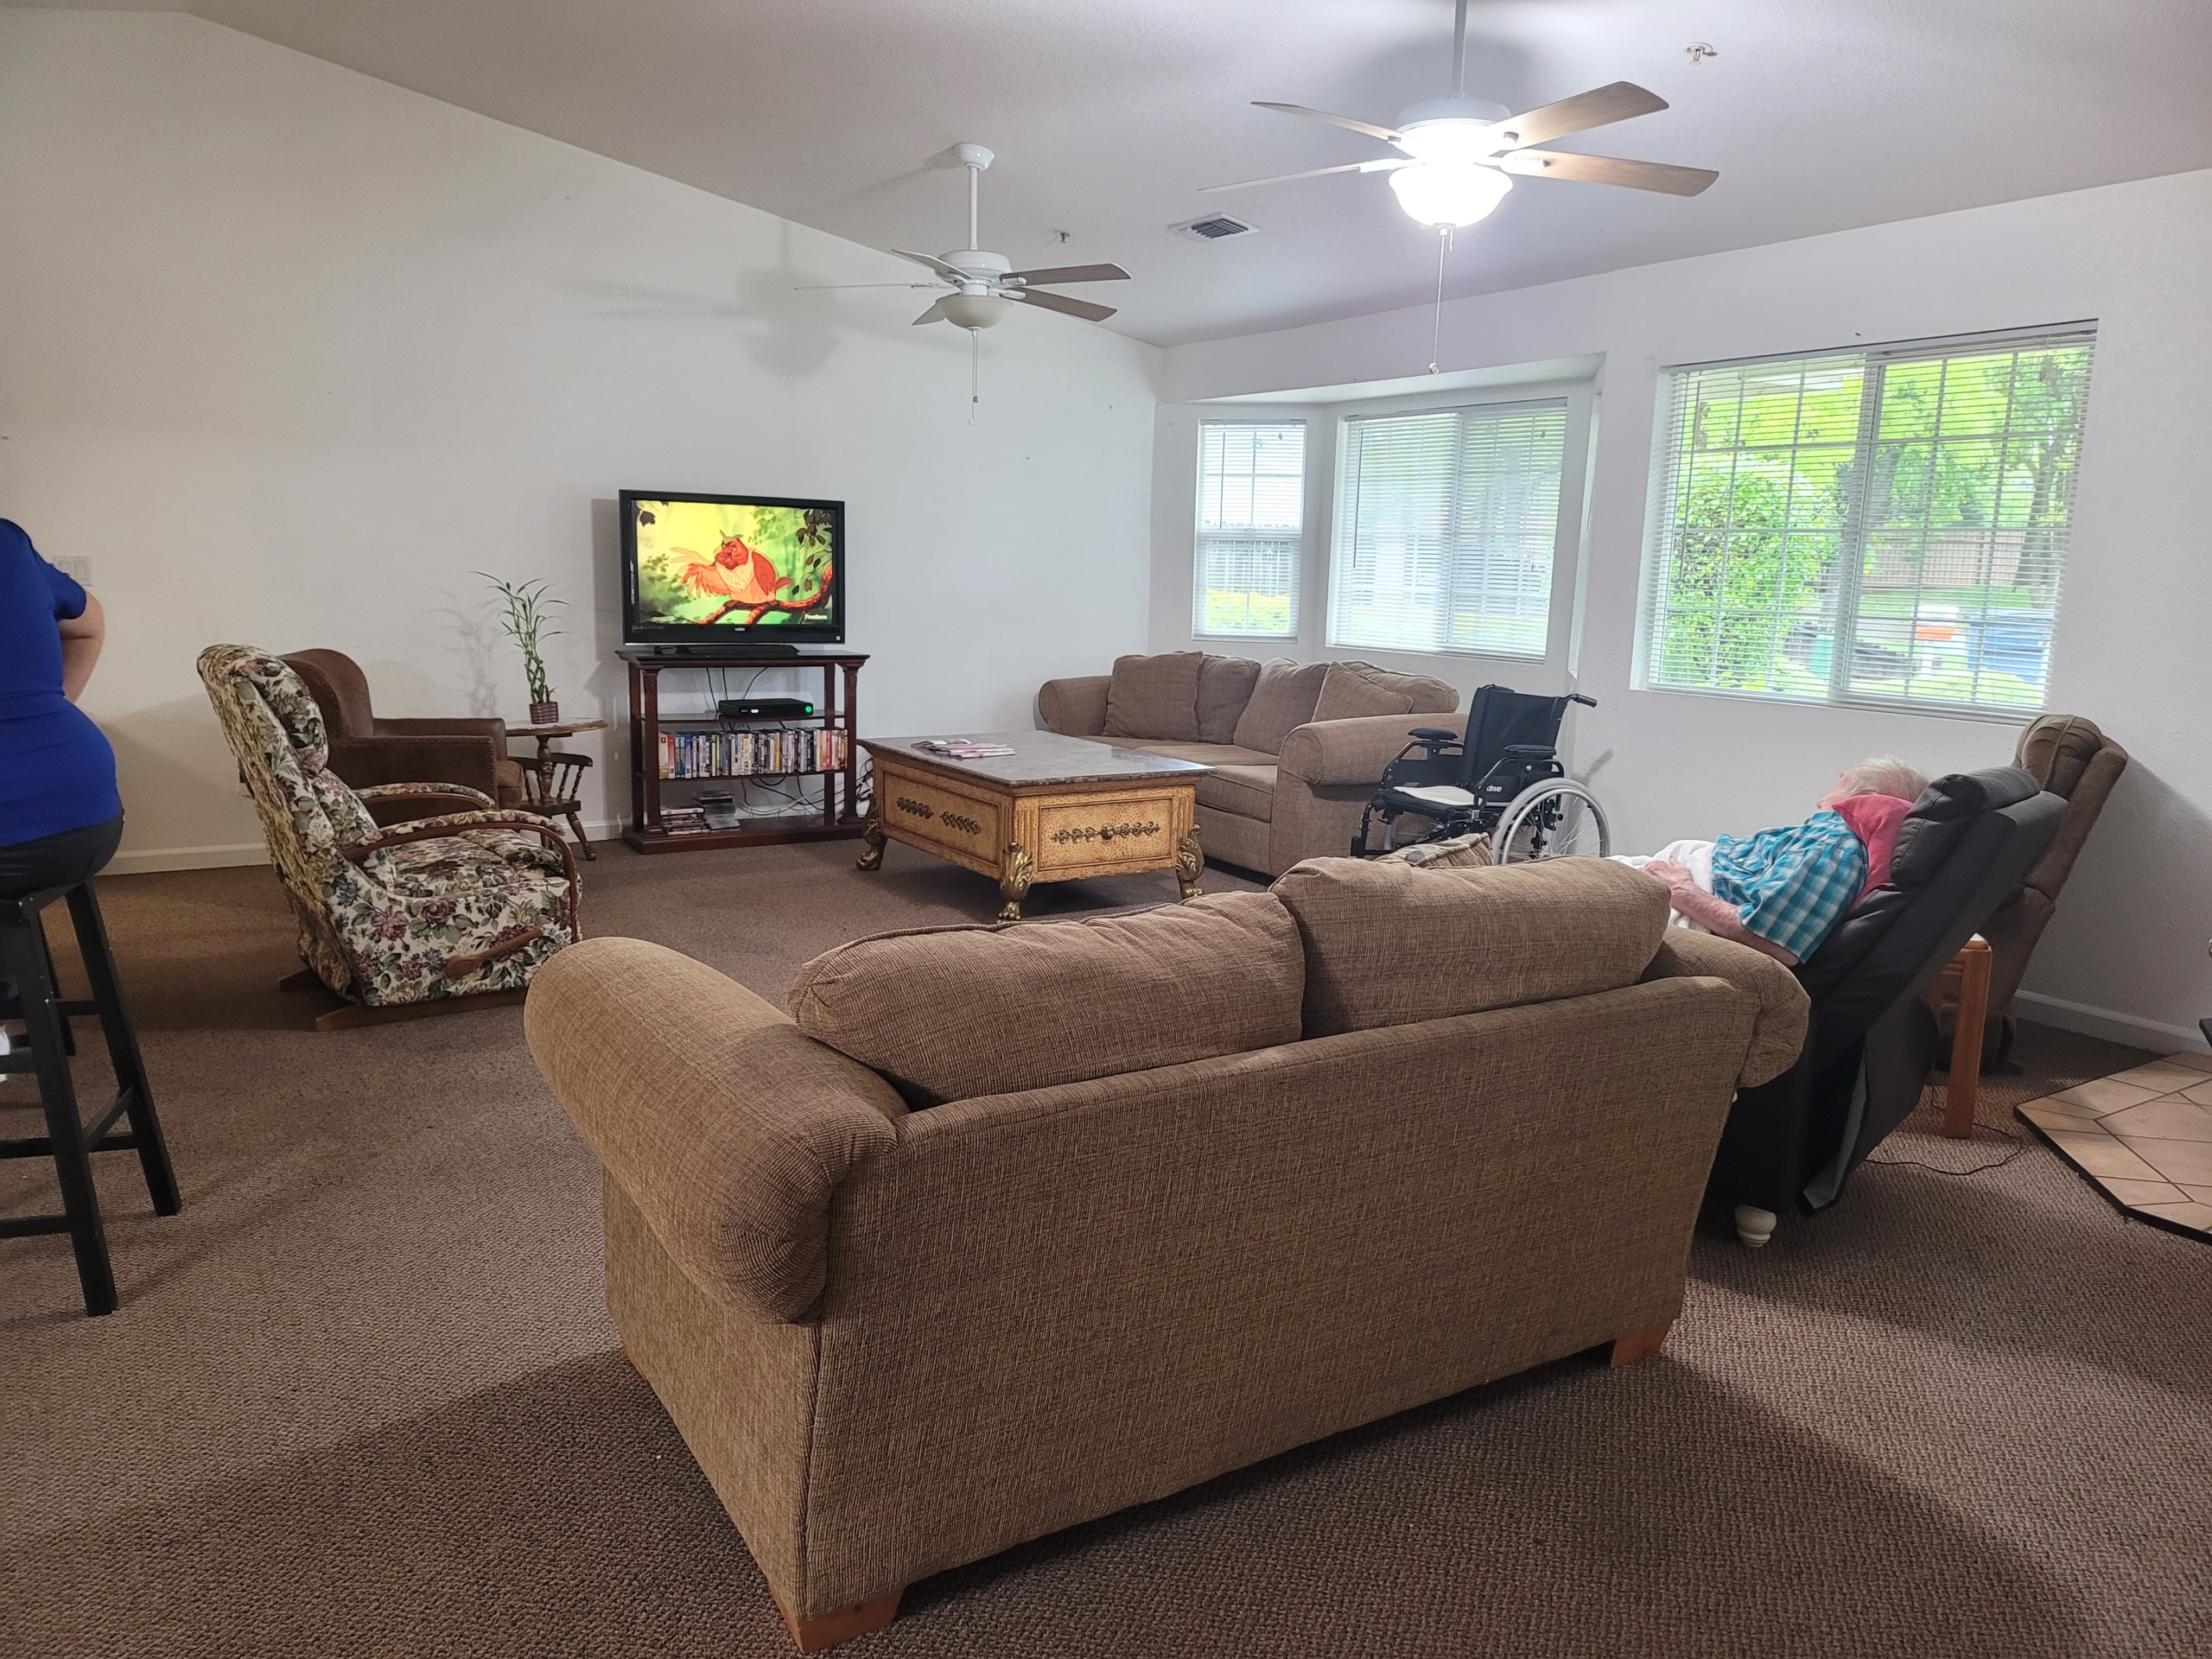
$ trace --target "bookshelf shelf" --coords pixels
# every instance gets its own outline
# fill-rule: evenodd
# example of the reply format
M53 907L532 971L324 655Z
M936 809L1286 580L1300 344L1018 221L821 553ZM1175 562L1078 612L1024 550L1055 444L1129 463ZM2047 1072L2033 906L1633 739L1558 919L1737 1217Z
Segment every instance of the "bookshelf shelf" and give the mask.
M858 807L857 675L868 658L864 654L823 654L767 659L738 654L664 658L644 647L625 649L620 653L628 664L632 812L621 839L632 849L645 854L858 837L863 827ZM814 715L769 721L732 721L709 716L661 715L659 677L664 669L733 668L821 669L823 689ZM833 768L796 771L696 773L664 778L659 769L662 730L700 728L747 731L760 729L839 731L844 739L845 761ZM733 830L672 832L663 817L664 785L819 776L824 779L821 812L741 819Z

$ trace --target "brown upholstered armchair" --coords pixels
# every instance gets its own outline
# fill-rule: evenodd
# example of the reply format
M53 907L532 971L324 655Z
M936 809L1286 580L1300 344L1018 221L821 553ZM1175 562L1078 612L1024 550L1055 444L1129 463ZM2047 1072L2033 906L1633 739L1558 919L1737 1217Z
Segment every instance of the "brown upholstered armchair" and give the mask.
M337 651L317 649L290 653L282 658L304 682L322 715L328 734L329 769L355 790L394 784L440 783L461 785L489 797L502 809L527 808L524 767L509 755L505 722L499 718L381 718L374 713L365 677L352 658ZM397 797L368 803L378 824L402 823L451 810L434 801L420 805Z
M1980 931L1992 950L1991 982L1983 1052L1985 1069L2008 1053L2017 1027L2010 1008L2041 934L2055 912L2056 899L2111 791L2129 761L2126 751L2104 735L2095 723L2079 716L2047 714L2024 728L2016 748L2015 764L2035 778L2043 788L2068 802L2056 831L2019 889L2003 902Z

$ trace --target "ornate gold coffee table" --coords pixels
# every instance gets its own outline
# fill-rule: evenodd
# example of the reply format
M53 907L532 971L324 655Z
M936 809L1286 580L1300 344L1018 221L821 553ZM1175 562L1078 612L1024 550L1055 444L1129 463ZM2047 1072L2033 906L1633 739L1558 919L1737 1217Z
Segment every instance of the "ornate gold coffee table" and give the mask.
M999 880L1003 901L1000 920L1019 921L1022 899L1034 883L1173 868L1185 899L1197 895L1204 857L1195 831L1195 782L1210 766L1045 732L976 734L972 741L1009 746L1013 754L963 760L918 748L922 737L860 739L873 762L874 781L859 868L879 868L887 841L894 840Z

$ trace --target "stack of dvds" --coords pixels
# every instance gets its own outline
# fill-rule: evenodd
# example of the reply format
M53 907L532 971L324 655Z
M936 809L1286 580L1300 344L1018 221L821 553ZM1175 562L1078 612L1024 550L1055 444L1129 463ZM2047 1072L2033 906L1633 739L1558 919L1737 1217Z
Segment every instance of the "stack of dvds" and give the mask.
M671 835L705 834L709 830L704 810L696 806L664 805L661 812L662 826L665 833Z

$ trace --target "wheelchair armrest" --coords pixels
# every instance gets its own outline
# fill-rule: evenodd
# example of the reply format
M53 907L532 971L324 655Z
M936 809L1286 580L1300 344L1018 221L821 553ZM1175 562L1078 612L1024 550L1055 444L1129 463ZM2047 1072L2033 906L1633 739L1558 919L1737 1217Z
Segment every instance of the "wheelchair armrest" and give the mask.
M1445 728L1423 727L1409 729L1406 735L1418 744L1433 750L1440 747L1457 747L1463 741L1461 734Z

